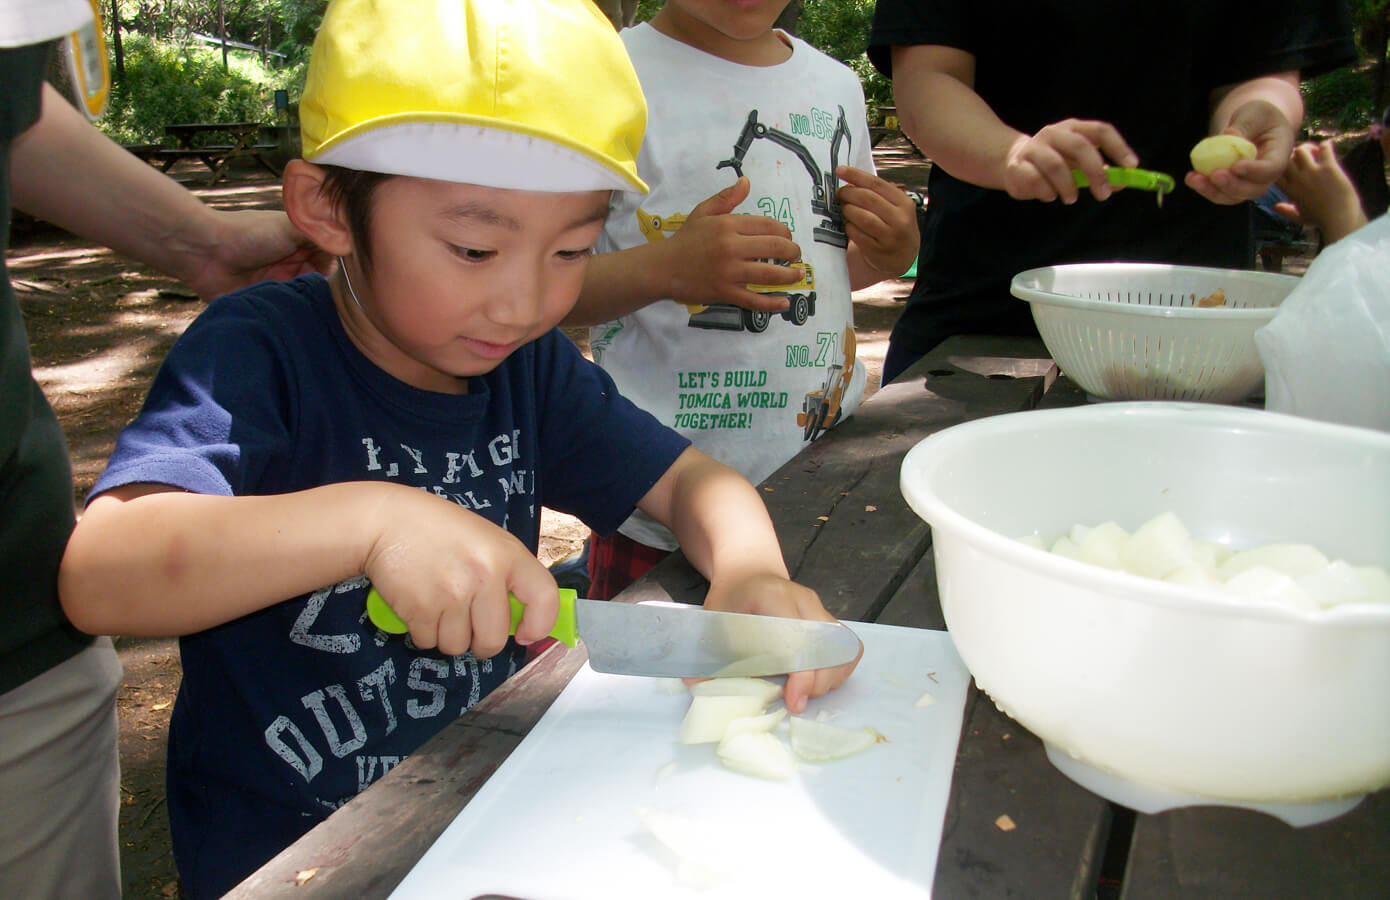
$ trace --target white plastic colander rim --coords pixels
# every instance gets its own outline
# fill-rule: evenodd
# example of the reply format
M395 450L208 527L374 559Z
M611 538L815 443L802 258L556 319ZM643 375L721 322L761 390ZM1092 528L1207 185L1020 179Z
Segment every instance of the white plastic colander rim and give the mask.
M1020 272L1011 279L1010 290L1015 296L1028 302L1086 312L1117 312L1155 319L1172 318L1242 321L1269 321L1279 309L1279 303L1258 307L1200 307L1139 304L1074 296L1040 288L1035 285L1043 277L1063 270L1096 275L1096 288L1104 289L1106 277L1134 275L1177 279L1195 276L1216 279L1223 283L1214 286L1227 286L1234 282L1260 282L1264 288L1283 282L1290 292L1298 282L1297 276L1266 272L1148 263L1083 263L1036 268Z

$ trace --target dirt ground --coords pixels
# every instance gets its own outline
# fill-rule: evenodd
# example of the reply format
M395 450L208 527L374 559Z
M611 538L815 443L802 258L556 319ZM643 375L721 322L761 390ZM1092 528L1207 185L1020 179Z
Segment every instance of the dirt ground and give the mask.
M79 504L101 471L121 428L137 413L146 388L171 344L206 305L179 283L105 249L22 216L15 222L7 261L29 334L35 373L63 424L72 457L75 481L74 502ZM171 898L180 894L169 844L163 780L166 731L180 677L176 641L116 638L125 673L119 698L122 806L121 829L124 894L127 898ZM889 332L912 283L890 280L855 296L858 353L870 371L869 391L875 391ZM279 208L279 182L264 171L239 171L213 189L200 184L206 173L195 161L177 165L171 174L217 208ZM588 528L570 517L545 510L539 556L547 565L581 549ZM879 168L886 176L920 190L925 185L926 164L903 143L890 140L881 145ZM587 353L586 333L576 330L570 334Z

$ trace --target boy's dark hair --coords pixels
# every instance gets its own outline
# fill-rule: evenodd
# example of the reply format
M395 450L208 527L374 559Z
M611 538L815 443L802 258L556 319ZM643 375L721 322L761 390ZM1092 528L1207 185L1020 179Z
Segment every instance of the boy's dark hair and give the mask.
M371 263L371 249L370 240L371 198L376 188L385 181L396 176L329 165L321 165L325 175L320 191L333 203L343 205L352 238L364 269Z

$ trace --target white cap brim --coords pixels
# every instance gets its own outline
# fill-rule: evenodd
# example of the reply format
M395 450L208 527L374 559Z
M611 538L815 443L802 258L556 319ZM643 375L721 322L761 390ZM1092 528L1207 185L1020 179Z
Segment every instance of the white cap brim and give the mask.
M360 170L516 190L567 192L594 190L635 190L635 185L601 162L573 149L536 136L497 128L451 122L401 122L361 131L313 156L311 162Z
M93 10L88 0L0 0L0 47L21 47L49 40L70 34L93 20Z

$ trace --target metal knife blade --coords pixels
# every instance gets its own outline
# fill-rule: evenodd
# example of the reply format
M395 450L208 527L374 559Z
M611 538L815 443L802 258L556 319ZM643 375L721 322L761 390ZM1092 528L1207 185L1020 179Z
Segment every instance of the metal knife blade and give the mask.
M713 611L682 603L628 603L575 599L577 629L588 650L590 665L595 671L622 674L696 678L773 675L841 665L855 660L862 646L856 634L841 623Z
M550 635L573 647L576 635L584 640L592 669L601 672L631 675L695 678L742 676L755 677L837 666L853 661L862 649L858 636L842 623L713 611L689 604L648 602L639 604L578 598L573 590L560 589L560 614ZM373 588L368 597L368 616L381 630L402 634L407 628ZM525 606L512 597L512 630L514 634Z

